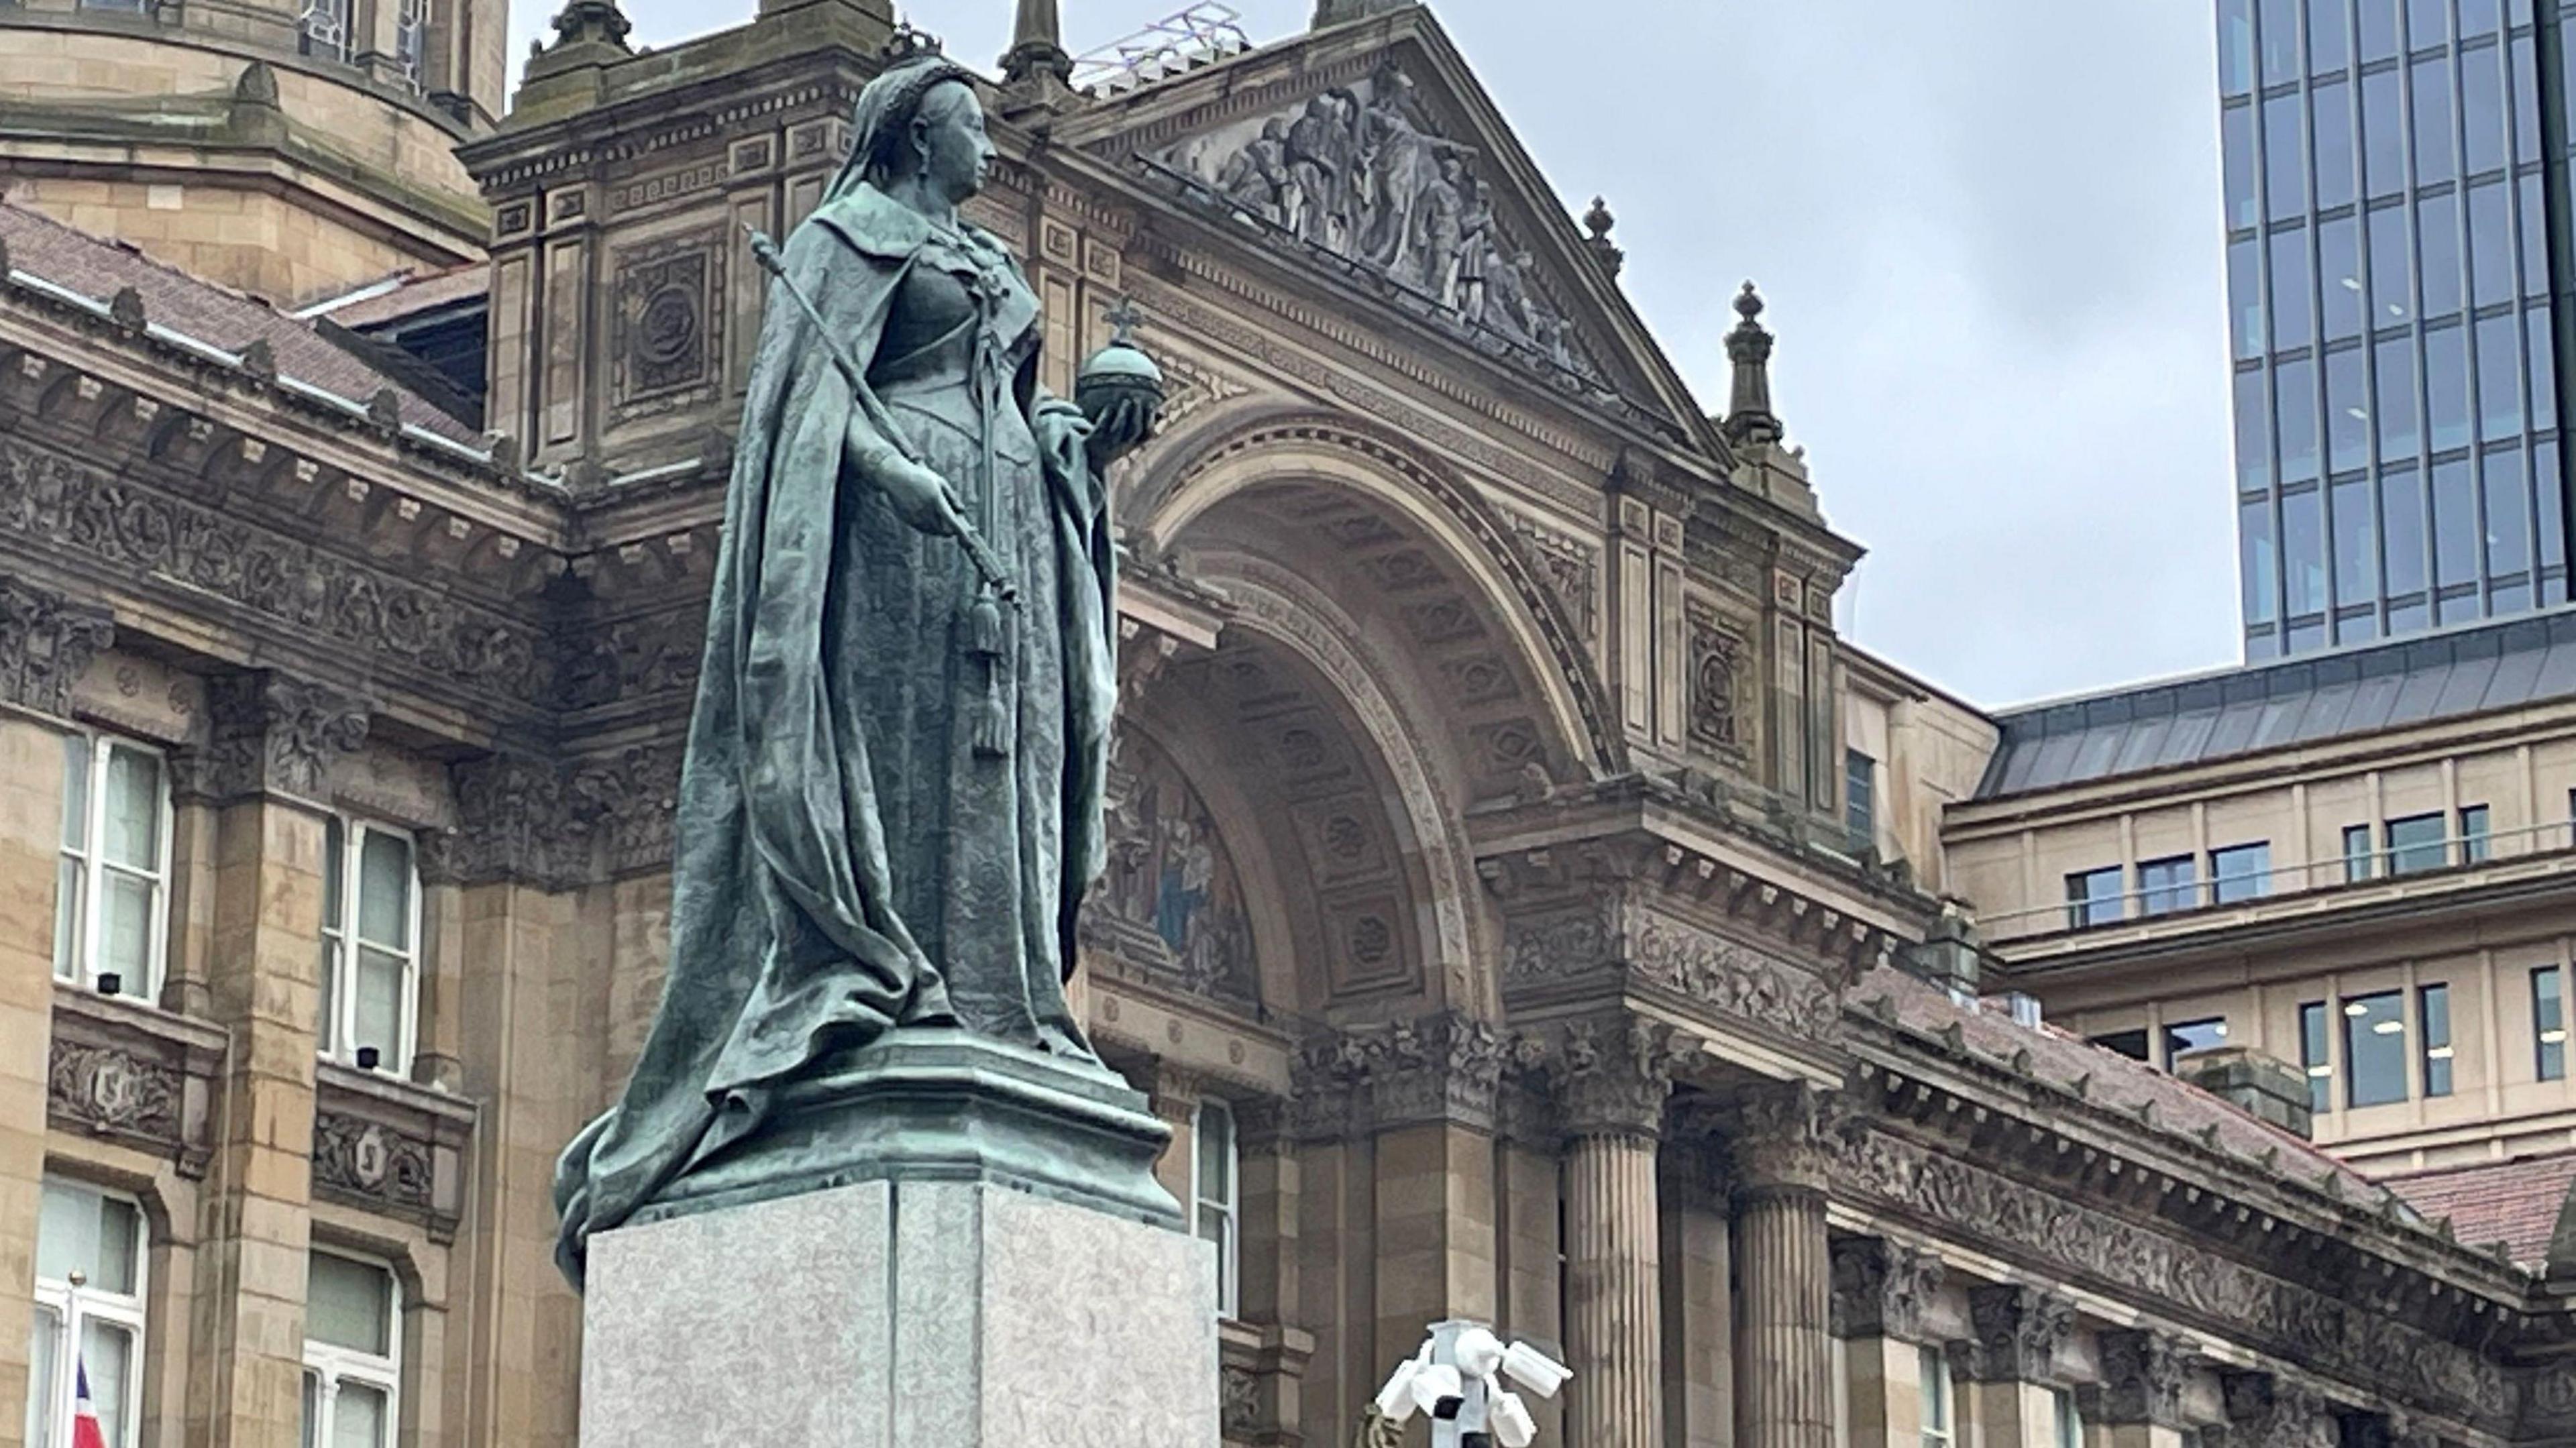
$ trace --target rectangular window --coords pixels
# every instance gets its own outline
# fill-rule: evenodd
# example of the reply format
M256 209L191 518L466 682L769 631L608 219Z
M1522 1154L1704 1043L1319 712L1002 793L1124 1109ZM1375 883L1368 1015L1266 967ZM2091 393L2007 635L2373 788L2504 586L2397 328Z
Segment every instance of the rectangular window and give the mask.
M2525 163L2539 159L2540 149L2538 68L2533 36L2522 36L2511 41L2509 69L2514 95L2513 118L2513 148L2515 161Z
M2504 167L2507 159L2507 113L2501 68L2502 48L2496 47L2461 54L2460 88L2466 172L2473 176Z
M2359 0L2359 31L2361 59L2365 64L2400 54L2402 46L2399 27L2399 0Z
M323 933L320 968L319 1041L323 1056L399 1076L408 1073L415 1038L418 970L419 898L412 843L408 836L368 824L331 819L326 826Z
M2473 865L2486 862L2490 854L2490 811L2487 805L2463 806L2459 812L2460 863Z
M2365 354L2357 346L2329 353L2324 361L2327 390L2326 415L2329 474L2342 474L2365 467L2369 460Z
M2354 217L2345 216L2320 223L2318 230L2320 252L2319 267L2322 295L2321 332L2328 342L2358 337L2367 323L2367 304L2359 248L2359 223ZM2257 316L2256 331L2261 331Z
M2251 237L2229 244L2227 255L2228 277L2231 310L2235 319L2234 336L2234 355L2237 360L2249 361L2260 357L2265 349L2266 339L2259 270L2259 244Z
M2416 61L2410 71L2413 105L2414 161L2419 187L2456 179L2457 169L2453 153L2453 128L2449 62L2445 58L2437 57Z
M1945 1354L1938 1347L1918 1346L1919 1393L1921 1405L1921 1448L1952 1448L1956 1437L1950 1376Z
M2275 223L2299 217L2307 210L2306 153L2301 134L2304 109L2296 92L2271 98L2262 104L2262 144L2264 155L2265 215Z
M2271 503L2268 496L2240 504L2240 573L2243 590L2244 621L2249 624L2270 623L2276 615L2277 580Z
M2260 218L2254 135L2254 108L2249 104L2228 108L2222 115L2222 174L2226 224L2230 231L2248 231L2256 226Z
M2374 856L2371 847L2371 828L2366 824L2345 827L2342 833L2345 883L2356 883L2369 880L2374 874Z
M2351 204L2357 195L2358 181L2349 85L2339 79L2314 85L2311 95L2312 136L2316 170L2316 208L2323 211Z
M2311 1111L2322 1114L2331 1108L2332 1069L2328 1054L2327 1008L2323 1002L2311 1002L2300 1005L2301 1065L2308 1079Z
M2317 478L2320 462L2316 366L2312 359L2301 357L2275 363L2274 387L2280 475L2284 485Z
M2119 866L2112 866L2085 872L2071 873L2065 877L2070 929L2081 929L2117 923L2123 916L2122 901L2123 872Z
M2474 332L2479 394L2479 438L2490 443L2518 437L2523 423L2521 390L2525 371L2521 351L2521 324L2509 313L2480 319Z
M2403 999L2399 991L2386 991L2343 1002L2346 1105L2355 1109L2406 1100L2409 1059L2406 1047Z
M2406 188L2404 157L2404 117L2401 74L2394 70L2366 75L2361 79L2364 179L2367 196L2373 199L2401 196Z
M2334 591L2337 604L2346 606L2373 603L2378 599L2377 584L2376 534L2372 527L2369 482L2355 477L2335 484L2330 495L2330 523L2334 544ZM2355 638L2350 626L2368 619L2345 619L2343 623L2345 641Z
M2461 309L2464 291L2457 197L2446 193L2422 198L2418 201L2419 273L2423 315L2434 320Z
M2418 1026L2423 1042L2421 1072L2423 1095L2428 1098L2445 1097L2453 1093L2453 1052L2447 984L2430 984L2418 988Z
M2530 565L2529 549L2530 527L2528 512L2531 500L2523 475L2523 460L2518 446L2490 452L2482 461L2486 524L2486 566L2489 577L2502 577L2526 571Z
M2141 915L2153 915L2190 909L2198 904L2194 861L2189 855L2140 862L2138 869Z
M2149 1057L2149 1038L2146 1029L2140 1029L2107 1033L2088 1038L2090 1044L2137 1061L2146 1061Z
M349 56L349 0L302 0L298 21L298 42L301 54L345 62Z
M309 1255L302 1389L303 1443L318 1448L392 1448L399 1425L401 1311L399 1286L391 1270L379 1264L314 1249Z
M2312 487L2282 497L2282 557L2287 613L2294 620L2321 612L2326 607L2327 591L2321 511L2323 504L2319 492Z
M2482 539L2477 516L2477 501L2469 462L2464 458L2437 464L2432 471L2436 583L2444 588L2477 582Z
M2418 407L2415 353L2412 338L2403 335L2379 341L2376 346L2375 411L2379 452L2383 464L2405 464L2417 456L2419 449Z
M2531 974L2535 1041L2535 1063L2537 1079L2545 1081L2565 1079L2566 1071L2567 1030L2564 1005L2563 972L2560 967L2550 966L2533 970Z
M1876 761L1864 752L1846 749L1845 803L1847 828L1856 841L1865 845L1874 845L1877 837L1875 817L1875 779Z
M406 89L417 95L423 88L422 68L425 46L427 0L398 0L394 60L400 83Z
M1201 1102L1196 1113L1193 1146L1197 1234L1217 1252L1220 1315L1231 1318L1239 1312L1239 1163L1234 1120L1228 1104L1210 1098Z
M2308 63L2311 74L2325 74L2341 70L2350 64L2351 50L2345 7L2339 3L2322 3L2312 0L2309 6Z
M2253 88L2254 56L2252 20L2250 12L2251 0L2221 0L2219 11L2219 52L2222 95L2231 97L2248 93Z
M2272 348L2287 350L2306 346L2314 339L2314 309L2311 298L2307 232L2302 229L2275 232L2270 240Z
M2237 373L2234 384L2235 451L2241 492L2269 488L2273 477L2268 409L2263 370L2259 367Z
M2055 1448L2084 1448L2084 1425L2081 1413L2073 1392L2065 1388L2050 1388L2053 1405Z
M2448 20L2449 0L2407 0L2407 44L2411 52L2442 44L2449 34Z
M2420 476L2412 466L2385 470L2381 480L2382 569L2389 595L2398 599L2425 588L2428 567L2425 554L2424 505Z
M2177 1058L2191 1052L2226 1045L2228 1037L2228 1024L2222 1016L2168 1024L2163 1030L2164 1066L2171 1070Z
M2214 900L2222 905L2261 897L2269 893L2269 851L2268 840L2213 850L2210 855L2210 877Z
M2498 179L2471 188L2468 204L2468 222L2472 304L2480 308L2511 301L2518 293L2513 263L2516 237L2510 212L2510 195L2505 181Z
M2297 0L2260 0L2260 24L2258 36L2264 85L2271 85L2294 79L2300 75L2298 9Z
M2448 862L2449 853L2444 818L2440 813L2429 813L2387 821L2384 834L2388 873L2400 875L2442 869Z
M74 1408L84 1384L106 1448L134 1448L139 1439L145 1324L145 1274L148 1257L147 1225L138 1205L127 1199L50 1176L43 1182L38 1230L26 1442L44 1448L68 1448L75 1441Z
M167 774L162 756L140 745L102 736L73 735L65 738L63 832L57 885L53 972L59 981L147 1000L156 999L167 933L166 907L170 828Z

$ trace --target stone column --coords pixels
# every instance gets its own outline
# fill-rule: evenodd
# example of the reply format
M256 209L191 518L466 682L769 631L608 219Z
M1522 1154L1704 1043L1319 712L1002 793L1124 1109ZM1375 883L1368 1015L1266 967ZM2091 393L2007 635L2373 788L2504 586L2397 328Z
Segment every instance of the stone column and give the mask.
M1696 1129L1702 1123L1686 1117L1668 1130L1659 1155L1665 1423L1671 1448L1729 1448L1733 1424L1732 1277L1728 1194L1722 1145Z
M1505 1047L1499 1033L1486 1023L1452 1012L1361 1035L1374 1161L1374 1296L1378 1375L1419 1345L1428 1324L1452 1317L1492 1321L1498 1304L1493 1131Z
M1668 1031L1624 1021L1604 1029L1576 1028L1563 1047L1563 1100L1568 1141L1565 1180L1570 1352L1575 1375L1568 1388L1569 1442L1582 1448L1664 1448L1663 1328L1657 1154L1676 1046Z
M216 811L207 990L210 1019L231 1032L213 1162L202 1204L191 1337L202 1347L192 1365L188 1441L218 1448L292 1443L298 1435L310 1208L328 770L337 757L362 745L369 721L365 700L325 685L261 671L231 675L209 683L207 745L178 761L178 792Z
M1938 1256L1878 1237L1847 1237L1832 1241L1832 1331L1845 1342L1846 1382L1850 1408L1849 1438L1852 1448L1917 1448L1926 1417L1920 1347L1930 1339L1926 1317L1943 1271Z
M2085 1417L2103 1431L2106 1448L2180 1448L2189 1423L2183 1412L2184 1389L2194 1356L2188 1341L2148 1330L2103 1330L2096 1337L2102 1380L2082 1393Z
M1803 1082L1769 1084L1746 1092L1737 1103L1731 1140L1735 1167L1735 1250L1740 1332L1737 1344L1738 1441L1746 1448L1829 1448L1833 1438L1834 1392L1830 1328L1831 1272L1826 1221L1826 1195L1832 1143L1840 1122L1839 1100Z
M1955 1346L1955 1357L1971 1384L1969 1410L1975 1421L1982 1448L2056 1448L2051 1384L2057 1379L2056 1361L2072 1336L2075 1314L2072 1302L2057 1294L2022 1285L1990 1285L1971 1289L1969 1300L1974 1339Z
M1251 1364L1251 1430L1262 1440L1295 1438L1307 1420L1303 1397L1305 1376L1315 1348L1315 1337L1295 1324L1302 1251L1300 1237L1302 1170L1287 1103L1272 1097L1238 1104L1236 1118L1241 1166L1240 1256L1242 1277L1238 1318L1258 1335L1258 1348Z
M74 684L112 637L108 614L12 579L0 576L0 1321L23 1324L31 1319L36 1238L47 1129L47 1075L50 1050L55 893L62 832L63 743ZM27 1333L0 1332L0 1433L13 1436L25 1419L29 1369Z

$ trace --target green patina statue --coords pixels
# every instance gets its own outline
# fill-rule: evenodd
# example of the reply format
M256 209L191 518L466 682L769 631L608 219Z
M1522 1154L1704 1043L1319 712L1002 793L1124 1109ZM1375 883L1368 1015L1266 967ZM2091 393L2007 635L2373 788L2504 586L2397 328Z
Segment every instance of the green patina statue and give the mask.
M1115 686L1114 552L1102 468L1150 433L1157 404L1152 365L1122 342L1086 373L1081 406L1038 389L1039 304L1003 244L957 215L997 159L969 72L931 55L900 62L863 91L848 165L781 254L760 243L775 278L744 408L679 803L668 981L659 1014L623 1099L571 1143L557 1170L562 1264L579 1281L588 1239L678 1198L752 1198L885 1175L884 1160L929 1155L970 1174L1013 1174L936 1149L972 1104L939 1084L966 1077L1072 1081L1097 1127L1133 1106L1092 1054L1065 996L1078 906L1104 864L1103 793ZM1044 1181L1063 1154L1041 1142L1022 1147L1026 1176ZM1149 1161L1151 1143L1138 1138L1124 1157Z

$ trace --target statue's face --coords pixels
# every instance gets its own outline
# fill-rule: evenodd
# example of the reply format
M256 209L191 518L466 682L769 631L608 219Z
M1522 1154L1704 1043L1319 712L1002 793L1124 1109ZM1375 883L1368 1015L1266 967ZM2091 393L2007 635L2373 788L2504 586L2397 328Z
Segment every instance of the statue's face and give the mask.
M966 84L952 81L937 86L925 97L913 131L923 160L923 179L950 202L959 202L981 191L999 155L987 132L980 101Z

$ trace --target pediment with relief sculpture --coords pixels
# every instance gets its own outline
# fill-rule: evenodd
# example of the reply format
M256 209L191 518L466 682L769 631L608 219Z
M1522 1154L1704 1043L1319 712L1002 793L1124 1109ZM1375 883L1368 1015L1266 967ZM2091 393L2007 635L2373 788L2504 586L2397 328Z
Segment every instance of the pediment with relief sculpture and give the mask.
M1621 414L1670 440L1718 452L1722 446L1660 349L1619 291L1606 241L1587 242L1428 12L1417 8L1374 22L1293 38L1104 101L1070 124L1066 138L1189 206L1231 222L1266 245L1385 299L1393 308L1574 397Z

